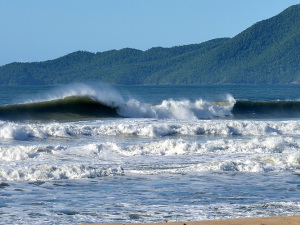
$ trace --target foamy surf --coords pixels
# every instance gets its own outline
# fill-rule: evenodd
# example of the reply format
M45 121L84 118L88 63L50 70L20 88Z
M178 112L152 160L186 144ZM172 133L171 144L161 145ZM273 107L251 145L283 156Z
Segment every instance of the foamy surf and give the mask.
M181 135L195 137L207 136L246 136L261 136L300 135L300 121L296 120L283 121L245 120L242 121L238 120L234 121L230 120L200 120L193 122L181 120L165 120L143 119L121 119L119 120L98 120L86 122L50 123L32 123L0 122L0 139L25 140L29 140L35 138L41 139L81 137L97 137L101 136L114 137L121 137L126 136L151 138L158 137L178 136Z
M109 176L137 174L148 174L148 175L193 173L216 172L261 173L273 173L292 172L296 173L300 168L300 155L298 150L300 147L300 139L289 137L275 137L269 137L249 139L226 139L194 141L188 141L184 139L169 139L158 141L150 140L146 142L138 144L132 144L120 141L116 142L101 142L94 140L93 143L83 145L76 142L71 145L28 145L2 146L0 149L1 166L0 167L0 180L5 181L40 181L74 179L85 179L105 176Z
M193 102L189 100L185 100L177 101L171 99L163 101L159 104L154 105L144 104L134 99L129 100L127 103L119 108L119 114L125 117L138 118L176 119L185 120L210 119L214 118L230 116L232 108L234 105L235 101L229 94L224 102L223 106L221 106L212 102L208 102L201 99Z
M113 168L103 168L102 166L80 165L82 164L72 165L56 165L42 164L40 165L35 165L19 167L12 167L8 166L0 169L0 181L46 181L55 180L78 179L84 179L101 177L105 176L122 175L123 171L121 167Z

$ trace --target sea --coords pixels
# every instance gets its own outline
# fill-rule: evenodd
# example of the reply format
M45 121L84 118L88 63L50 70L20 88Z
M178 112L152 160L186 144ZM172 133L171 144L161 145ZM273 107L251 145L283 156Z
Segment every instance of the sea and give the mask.
M132 223L194 221L251 217L288 216L300 214L300 85L211 85L189 86L157 85L141 86L113 86L95 83L79 83L70 85L50 86L0 86L0 224L68 224L91 223Z

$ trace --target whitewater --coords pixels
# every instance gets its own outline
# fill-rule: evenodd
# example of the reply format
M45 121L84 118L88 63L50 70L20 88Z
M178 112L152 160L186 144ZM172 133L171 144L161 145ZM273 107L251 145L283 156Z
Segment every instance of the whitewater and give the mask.
M299 184L300 168L300 85L253 86L249 85L157 86L112 86L100 84L75 84L64 86L46 86L0 87L0 189L2 193L0 200L0 224L70 224L104 222L115 223L126 223L223 219L231 218L297 215L300 213L300 188Z

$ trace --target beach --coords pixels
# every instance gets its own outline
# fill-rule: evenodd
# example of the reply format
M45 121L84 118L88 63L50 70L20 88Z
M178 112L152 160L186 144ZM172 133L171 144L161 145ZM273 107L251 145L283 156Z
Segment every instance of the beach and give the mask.
M295 225L300 224L300 216L290 216L288 217L277 217L255 218L244 218L240 219L220 220L207 221L189 222L170 222L166 221L159 223L147 223L147 225L200 225ZM95 225L129 225L124 223L116 224L104 223L100 223L98 224L92 224ZM140 223L136 223L133 225L143 225ZM83 225L85 224L80 224Z

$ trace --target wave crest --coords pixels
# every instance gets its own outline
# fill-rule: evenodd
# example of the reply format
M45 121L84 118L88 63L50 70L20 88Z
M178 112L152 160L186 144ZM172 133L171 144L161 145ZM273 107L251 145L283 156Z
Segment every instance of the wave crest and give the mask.
M209 119L217 117L223 117L231 115L231 111L235 103L234 97L228 95L225 101L221 102L210 102L200 99L193 102L189 100L172 100L174 99L164 100L158 104L143 103L133 98L126 99L118 92L112 88L104 85L96 87L82 84L78 84L61 88L41 97L40 99L28 100L21 104L17 104L0 106L0 119L13 121L26 120L54 120L58 121L67 120L71 121L84 119L110 117L146 118L191 120L204 119Z
M227 100L222 105L215 103L204 101L203 99L197 100L193 102L189 100L176 101L172 99L168 100L164 100L161 104L154 105L144 104L136 100L132 99L123 107L120 107L119 114L126 117L143 118L171 119L191 120L204 119L209 119L219 117L223 117L231 115L231 110L235 102L231 96L228 96Z

